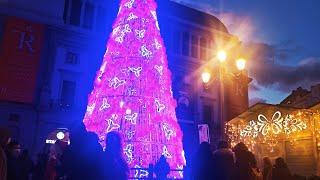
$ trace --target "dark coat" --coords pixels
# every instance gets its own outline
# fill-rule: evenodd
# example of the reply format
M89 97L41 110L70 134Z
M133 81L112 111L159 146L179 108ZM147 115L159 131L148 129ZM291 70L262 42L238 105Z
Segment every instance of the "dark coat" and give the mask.
M233 152L229 149L219 149L215 151L213 155L214 169L213 167L214 173L214 179L225 180L230 180L233 178L235 169L234 156Z
M193 159L191 167L192 167L192 179L197 180L211 180L214 178L214 174L213 167L214 169L213 155L210 149L210 145L207 143L202 143L199 148L198 152L195 155Z
M254 178L253 176L252 169L256 167L256 160L252 152L248 151L246 151L236 152L235 174L236 179L250 180Z
M106 160L104 161L106 162L105 167L105 179L108 180L124 180L128 179L128 177L129 169L127 164L123 158L122 159L121 155L113 155L113 153L106 150L105 155Z
M8 152L6 153L7 155L7 180L17 180L21 179L19 178L20 172L20 166L18 160L19 159L15 157Z
M289 169L286 167L277 167L275 166L272 170L272 180L291 180L292 178L292 176Z

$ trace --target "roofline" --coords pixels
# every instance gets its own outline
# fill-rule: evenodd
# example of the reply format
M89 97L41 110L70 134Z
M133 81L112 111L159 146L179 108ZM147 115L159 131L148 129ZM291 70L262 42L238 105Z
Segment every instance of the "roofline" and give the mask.
M255 106L262 105L270 106L275 107L286 108L292 110L313 110L311 109L302 108L290 107L278 104L261 103L260 103L257 103L251 106L245 111L240 114L234 118L230 120L229 121L229 122L234 120L237 119L244 119L239 117L244 116L245 113L254 112L250 110L253 109Z

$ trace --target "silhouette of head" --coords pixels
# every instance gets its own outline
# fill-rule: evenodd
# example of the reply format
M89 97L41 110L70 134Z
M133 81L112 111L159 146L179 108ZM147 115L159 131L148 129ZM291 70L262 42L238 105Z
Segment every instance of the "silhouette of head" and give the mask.
M269 157L264 157L263 159L263 163L264 167L272 167L272 163Z
M167 176L170 172L170 167L167 161L165 156L163 155L162 154L155 166L155 172L158 179L166 179Z
M160 157L158 162L161 164L167 163L166 158L164 155L160 155L162 156Z
M10 131L6 128L0 128L0 146L3 148L9 143L10 139Z
M248 149L246 145L242 142L238 143L234 148L234 152L239 152L248 151Z
M8 144L7 148L8 146L8 150L11 155L16 158L20 155L21 151L21 149L20 144L16 141L12 141Z
M211 156L212 154L210 146L211 145L207 142L202 142L199 147L198 152L198 156L199 156L205 159L206 158Z
M280 157L278 157L275 161L275 166L281 168L286 168L287 167L287 163L286 165L284 158Z
M120 154L121 152L122 145L121 142L121 138L120 134L114 131L107 133L106 142L106 147L107 151L108 151L114 154Z
M227 141L222 141L224 140L220 141L219 142L217 148L220 149L230 148L229 147L229 145Z

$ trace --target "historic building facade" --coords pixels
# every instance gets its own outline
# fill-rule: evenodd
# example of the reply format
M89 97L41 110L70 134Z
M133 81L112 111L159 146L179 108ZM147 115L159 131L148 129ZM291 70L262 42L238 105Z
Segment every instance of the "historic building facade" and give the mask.
M87 97L93 86L93 80L100 65L105 49L106 41L112 29L111 24L117 13L116 3L102 1L84 0L57 0L29 1L9 0L0 2L0 32L1 48L0 61L4 65L2 69L9 69L5 74L14 77L25 77L12 79L4 78L0 79L0 123L11 128L14 136L21 142L22 146L36 152L40 151L49 133L58 128L71 128L76 124L82 121L87 103ZM159 22L162 36L165 42L169 63L169 67L172 73L174 98L178 101L177 117L184 133L184 147L187 154L193 153L195 145L199 144L198 125L207 124L210 134L207 138L214 144L218 139L222 138L224 122L234 117L247 109L248 105L248 80L246 72L238 72L234 66L234 61L229 61L225 68L212 68L214 79L205 89L201 80L201 73L215 55L218 48L232 44L228 49L234 52L241 49L241 43L235 36L231 35L221 21L213 16L170 1L161 1L158 5ZM31 63L19 64L24 60ZM4 53L10 48L10 53ZM24 3L33 4L28 6Z
M292 93L283 100L280 104L286 106L298 108L309 108L319 103L320 103L320 84L315 85L311 86L310 90L305 89L301 87L297 88L297 89L292 91Z

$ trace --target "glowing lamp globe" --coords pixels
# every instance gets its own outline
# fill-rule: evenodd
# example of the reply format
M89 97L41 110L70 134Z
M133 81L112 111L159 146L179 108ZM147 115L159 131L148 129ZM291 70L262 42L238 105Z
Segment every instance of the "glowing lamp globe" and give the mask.
M217 54L217 59L221 62L222 62L226 61L227 57L227 53L223 50L219 50Z
M237 69L240 70L240 71L245 69L246 65L246 60L242 58L241 58L237 60L236 63Z
M209 82L211 78L211 74L208 72L203 72L201 75L201 76L203 83L208 83Z
M59 131L56 135L57 139L61 140L64 139L65 135L63 132Z

